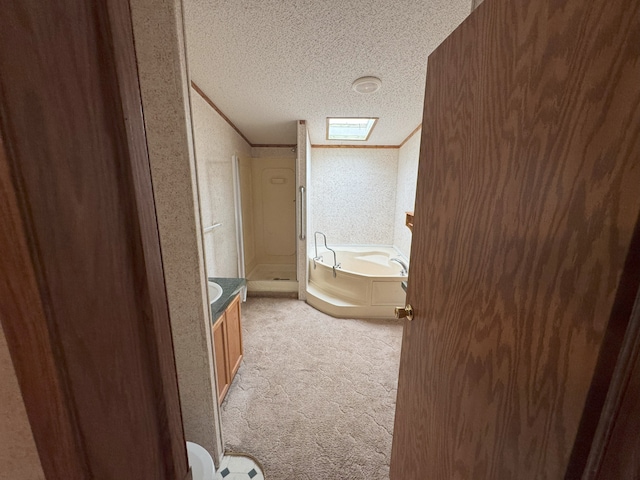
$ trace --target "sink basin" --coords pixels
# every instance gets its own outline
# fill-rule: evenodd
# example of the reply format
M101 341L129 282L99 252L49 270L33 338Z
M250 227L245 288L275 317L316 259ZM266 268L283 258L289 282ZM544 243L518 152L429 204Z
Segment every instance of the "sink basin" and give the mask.
M215 283L216 282L209 281L208 283L209 297L210 304L212 304L220 298L223 292L223 291L219 284Z

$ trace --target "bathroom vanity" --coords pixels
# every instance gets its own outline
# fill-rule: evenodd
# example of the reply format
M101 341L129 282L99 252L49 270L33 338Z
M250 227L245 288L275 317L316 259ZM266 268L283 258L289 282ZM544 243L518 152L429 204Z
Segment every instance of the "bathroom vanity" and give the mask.
M221 404L241 363L243 352L241 322L240 292L246 284L246 280L239 278L211 278L208 280L213 281L222 287L223 292L219 299L211 305L211 309L213 325L213 341L215 362L218 384L218 400Z

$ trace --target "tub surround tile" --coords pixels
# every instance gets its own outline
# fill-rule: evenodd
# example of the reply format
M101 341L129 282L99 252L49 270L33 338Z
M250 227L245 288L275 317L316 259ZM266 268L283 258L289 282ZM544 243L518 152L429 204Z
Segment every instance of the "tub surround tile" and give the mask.
M393 216L394 227L393 228L393 243L402 253L409 260L411 247L412 233L405 224L405 211L414 211L421 136L421 130L419 130L399 150L398 169L397 177L395 210Z
M191 88L192 109L195 147L198 174L197 180L201 203L201 211L203 227L210 226L220 221L221 226L205 233L205 256L208 276L225 276L229 277L238 275L237 266L237 247L233 188L232 157L236 155L241 158L251 158L251 146L209 105L195 89Z
M311 178L309 206L312 232L321 231L327 235L328 245L342 244L391 245L393 240L398 158L398 149L312 148L311 161Z

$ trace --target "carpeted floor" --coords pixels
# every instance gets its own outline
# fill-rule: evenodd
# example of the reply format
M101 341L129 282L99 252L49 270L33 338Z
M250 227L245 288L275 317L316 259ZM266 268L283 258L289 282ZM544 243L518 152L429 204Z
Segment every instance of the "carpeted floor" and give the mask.
M303 302L291 299L249 298L242 308L244 360L222 406L223 437L228 450L253 454L264 465L266 480L342 480L359 479L388 480L402 329L397 321L338 319L325 315Z

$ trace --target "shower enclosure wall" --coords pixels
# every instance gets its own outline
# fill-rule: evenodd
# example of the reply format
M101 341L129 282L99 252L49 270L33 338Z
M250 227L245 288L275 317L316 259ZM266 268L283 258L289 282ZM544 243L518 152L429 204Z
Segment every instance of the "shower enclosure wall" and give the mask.
M295 157L262 158L239 159L239 176L244 252L244 264L247 280L248 294L290 293L292 296L297 294L298 286L296 271L296 192Z

